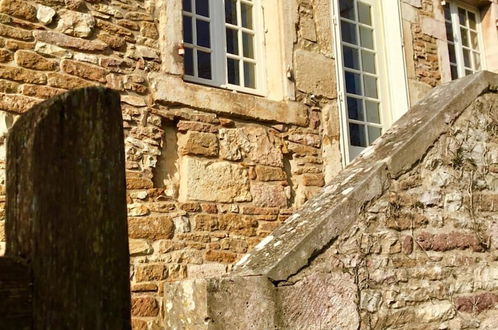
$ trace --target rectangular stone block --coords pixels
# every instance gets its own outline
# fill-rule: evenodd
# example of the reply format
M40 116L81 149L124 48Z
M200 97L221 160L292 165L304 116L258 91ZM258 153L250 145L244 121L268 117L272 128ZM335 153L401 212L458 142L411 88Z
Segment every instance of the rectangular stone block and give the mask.
M183 156L180 162L180 184L179 197L180 201L214 201L227 203L236 202L250 201L252 197L249 191L249 180L247 170L240 165L224 161L217 161L200 159L189 156Z

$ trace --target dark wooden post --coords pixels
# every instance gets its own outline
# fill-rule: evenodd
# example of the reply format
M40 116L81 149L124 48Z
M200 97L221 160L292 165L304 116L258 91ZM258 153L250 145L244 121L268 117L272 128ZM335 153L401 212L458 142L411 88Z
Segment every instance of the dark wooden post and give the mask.
M9 135L7 151L7 215L6 230L8 255L27 260L32 269L33 291L33 329L130 329L130 317L129 254L128 249L123 133L119 94L108 89L93 87L73 91L46 101L34 107L16 122Z

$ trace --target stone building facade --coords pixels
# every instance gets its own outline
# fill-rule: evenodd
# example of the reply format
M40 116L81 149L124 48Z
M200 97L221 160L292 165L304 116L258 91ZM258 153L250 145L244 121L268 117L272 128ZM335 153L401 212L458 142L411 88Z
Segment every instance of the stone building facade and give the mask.
M349 94L358 94L354 75L374 77L378 97L359 92L358 100L384 105L382 125L372 118L363 124L371 143L376 133L384 130L435 86L452 79L452 63L456 61L448 46L450 37L455 48L479 54L483 64L478 68L474 59L470 69L498 70L497 28L498 5L496 1L462 1L412 0L393 1L263 0L233 1L238 23L228 23L229 10L218 5L222 1L138 0L0 0L0 104L3 139L15 118L43 99L77 88L93 85L106 86L120 91L126 140L128 203L134 326L138 329L159 326L163 282L222 274L230 270L232 264L282 223L333 178L363 145L362 136L351 133L359 126L348 114ZM478 50L457 44L447 33L458 15L444 16L456 4L480 16ZM237 30L236 46L245 51L254 48L256 55L227 55L229 44L227 34ZM373 74L362 60L361 71L351 59L359 52L375 56ZM375 46L347 44L347 38L366 38L371 31ZM219 61L225 66L231 60L240 64L237 70L220 68ZM222 33L215 33L215 23L224 14ZM350 147L353 135L361 141L358 150ZM467 12L469 38L475 29ZM0 242L4 241L3 218L0 222ZM203 3L211 4L208 13L201 13ZM212 56L207 69L201 56ZM359 8L365 5L369 14L363 18ZM203 34L206 22L210 23L211 34ZM243 14L243 8L251 8L253 15ZM457 62L459 68L465 75L466 65ZM188 42L190 29L196 40ZM348 26L356 31L347 36ZM226 81L215 81L216 74ZM363 81L357 88L366 88Z

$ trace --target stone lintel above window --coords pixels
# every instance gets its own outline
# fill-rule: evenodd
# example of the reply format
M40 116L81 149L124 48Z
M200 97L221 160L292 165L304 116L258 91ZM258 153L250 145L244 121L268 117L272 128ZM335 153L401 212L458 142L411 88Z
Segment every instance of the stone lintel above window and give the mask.
M283 123L304 126L308 124L308 114L307 107L303 104L291 101L274 101L252 95L240 93L186 82L178 76L163 74L158 74L151 77L152 85L152 90L154 101L172 105L182 105L209 112L213 112L223 115L253 119L263 121Z

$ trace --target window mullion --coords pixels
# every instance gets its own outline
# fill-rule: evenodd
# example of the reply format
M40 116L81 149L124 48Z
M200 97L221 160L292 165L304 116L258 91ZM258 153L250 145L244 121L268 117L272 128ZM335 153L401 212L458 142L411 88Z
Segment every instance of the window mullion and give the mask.
M236 3L237 25L237 30L239 55L239 78L240 86L245 86L245 81L243 65L243 55L244 53L242 35L242 28L241 30L242 24L241 4L240 0L237 0Z
M458 8L453 2L448 5L450 6L451 20L452 25L453 29L453 34L457 67L458 77L465 77L465 72L463 54L463 48L460 30L460 24L458 14Z

